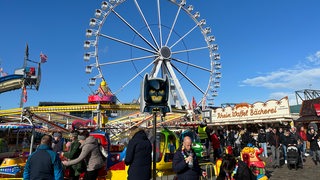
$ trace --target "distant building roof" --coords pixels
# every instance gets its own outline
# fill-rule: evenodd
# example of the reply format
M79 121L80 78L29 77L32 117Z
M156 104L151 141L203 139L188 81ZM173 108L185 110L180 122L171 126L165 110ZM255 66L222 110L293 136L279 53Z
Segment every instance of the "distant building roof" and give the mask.
M298 113L299 114L300 113L301 105L301 104L297 105L294 105L290 106L290 113Z

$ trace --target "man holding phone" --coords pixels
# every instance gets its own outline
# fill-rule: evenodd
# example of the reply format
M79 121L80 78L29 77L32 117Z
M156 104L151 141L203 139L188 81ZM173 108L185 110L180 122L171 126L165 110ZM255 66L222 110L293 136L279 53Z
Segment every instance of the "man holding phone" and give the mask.
M204 176L206 175L205 171L203 171L200 167L198 160L194 151L192 148L192 142L191 137L187 136L185 137L184 137L182 146L178 148L174 155L173 160L172 166L175 173L177 173L177 178L180 180L188 179L189 180L199 180L201 175Z

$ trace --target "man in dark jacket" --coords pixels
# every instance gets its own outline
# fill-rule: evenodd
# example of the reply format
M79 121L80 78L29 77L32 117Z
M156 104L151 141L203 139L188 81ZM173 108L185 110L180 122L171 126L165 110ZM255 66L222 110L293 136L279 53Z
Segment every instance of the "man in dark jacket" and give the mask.
M190 137L186 135L183 140L183 145L175 152L172 164L173 171L176 173L179 180L199 180L200 177L202 173L202 171L200 167L194 151L191 147L192 147L192 141Z
M52 142L52 137L49 135L44 135L41 140L41 143L37 150L29 156L26 164L24 169L23 178L25 180L46 180L50 179L55 180L62 180L64 179L63 174L63 170L62 166L61 161L58 154L52 150L51 146Z
M274 128L270 133L268 138L267 141L271 147L272 158L273 168L279 168L280 166L280 138L276 128Z
M307 138L310 143L310 150L312 155L312 159L315 165L319 164L318 163L318 159L320 159L320 149L318 144L319 134L313 129L315 128L310 128L310 129L307 134Z
M129 141L126 152L125 163L127 165L129 165L128 174L128 180L147 180L151 179L151 169L152 159L151 155L152 151L152 146L144 130L139 128L135 126L131 130L130 136L131 138Z

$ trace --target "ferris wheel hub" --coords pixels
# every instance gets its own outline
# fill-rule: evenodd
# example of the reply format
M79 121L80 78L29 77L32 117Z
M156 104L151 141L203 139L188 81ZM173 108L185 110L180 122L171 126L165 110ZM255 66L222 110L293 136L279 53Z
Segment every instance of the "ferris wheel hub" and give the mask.
M165 46L164 46L160 49L160 53L161 57L165 58L163 59L167 59L171 58L171 51L169 47Z

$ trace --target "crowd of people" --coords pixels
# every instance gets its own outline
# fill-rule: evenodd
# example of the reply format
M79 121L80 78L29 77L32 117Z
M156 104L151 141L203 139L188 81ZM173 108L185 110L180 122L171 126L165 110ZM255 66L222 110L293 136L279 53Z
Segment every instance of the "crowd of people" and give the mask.
M251 146L259 147L263 149L262 157L267 158L272 158L272 167L277 168L281 167L280 158L284 158L284 163L287 164L287 149L291 146L298 147L301 157L311 156L315 166L319 163L320 157L319 136L317 127L313 126L305 127L301 125L298 129L295 127L275 127L252 129L240 128L228 129L221 127L218 128L209 126L204 122L194 129L200 138L201 142L206 148L208 157L204 159L215 163L218 159L222 159L220 170L220 174L217 174L217 179L252 179L254 176L248 166L239 157L241 151L244 147ZM52 135L44 135L36 151L29 155L23 174L23 179L64 179L64 171L68 170L68 175L69 179L79 179L80 174L84 174L83 180L97 179L99 170L106 165L99 151L99 142L94 137L90 136L88 131L83 131L72 131L69 136L70 140L66 143L61 133L55 133ZM129 165L128 176L128 180L147 180L152 178L152 145L145 130L134 126L130 131L129 141L127 147L126 156L124 160L125 164ZM172 168L175 173L177 179L197 180L202 176L207 176L205 170L201 169L198 158L192 147L192 140L189 136L185 136L180 147L173 146L172 151ZM226 153L227 147L232 147L232 154ZM213 156L211 159L209 149L212 149ZM300 159L299 164L301 167L303 159ZM309 144L309 151L307 151L307 144ZM64 157L63 161L60 157Z
M211 127L207 127L208 131L203 129L205 126L201 124L198 128L197 133L201 136L209 137L207 141L202 141L205 146L208 141L211 146L213 151L212 163L215 163L218 159L222 159L221 169L217 179L230 179L231 174L233 179L239 180L240 179L252 179L252 173L247 172L249 168L244 166L239 156L242 149L247 146L256 147L263 149L261 156L265 158L265 160L269 159L273 168L281 168L280 158L284 160L284 164L287 164L287 149L291 147L297 147L299 155L297 166L302 168L303 162L307 156L311 155L314 164L317 165L320 161L320 152L319 135L317 132L317 126L308 126L307 128L303 126L299 126L299 128L287 126L281 127L270 127L266 128L256 127L249 130L245 128L234 127L234 128L225 129L222 127L217 128ZM190 177L192 172L196 170L193 175L198 174L198 178L201 174L200 171L195 168L191 168L188 166L189 158L194 157L195 162L197 162L196 156L184 155L183 150L181 148L176 152L173 164L173 170L178 174L178 179L182 179L187 176ZM227 153L227 147L232 147L232 154ZM307 153L307 144L309 144L309 150ZM199 134L199 127L202 129ZM182 147L186 147L185 142ZM203 132L208 132L209 134L205 133Z
M41 139L40 145L37 147L36 151L29 155L24 169L23 175L23 179L28 180L48 180L46 179L63 180L65 177L65 171L68 170L68 179L79 179L81 173L84 173L83 180L94 180L98 177L98 173L101 168L104 168L105 164L103 160L102 155L100 152L98 140L91 136L89 136L89 133L86 129L80 132L76 131L72 131L70 134L70 146L64 152L64 139L61 133L57 132L52 135L44 135ZM60 160L62 156L65 160Z

